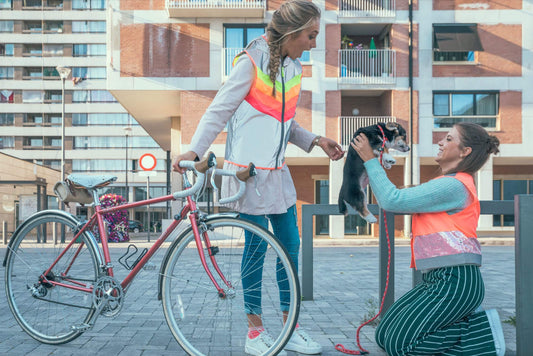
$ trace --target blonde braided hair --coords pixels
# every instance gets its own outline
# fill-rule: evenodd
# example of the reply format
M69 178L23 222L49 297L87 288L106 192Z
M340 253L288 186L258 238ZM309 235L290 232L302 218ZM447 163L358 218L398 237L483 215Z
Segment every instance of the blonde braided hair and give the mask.
M273 14L271 22L267 25L267 31L270 59L268 67L270 79L273 85L272 96L275 96L276 91L275 82L280 69L282 59L281 57L281 47L290 39L290 35L295 35L313 25L315 21L319 19L321 14L319 8L309 0L289 0L281 5Z

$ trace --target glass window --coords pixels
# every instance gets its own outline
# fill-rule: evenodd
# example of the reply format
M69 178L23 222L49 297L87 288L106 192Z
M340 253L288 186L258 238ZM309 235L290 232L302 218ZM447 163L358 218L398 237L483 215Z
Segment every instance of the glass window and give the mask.
M42 91L23 91L22 95L23 103L42 103L44 99L44 92Z
M106 67L89 67L88 70L87 75L87 79L105 79L106 77Z
M75 78L82 78L87 79L87 74L88 72L87 67L73 67L72 70L72 77Z
M310 60L310 51L305 51L301 54L303 55L299 58L300 61L305 63L306 62L310 62L311 58Z
M90 101L93 102L116 102L116 100L112 95L110 92L102 90L94 90L90 92Z
M55 32L59 33L63 32L63 22L61 21L47 21L45 24L45 30L49 32Z
M14 67L0 67L0 79L13 79L14 73Z
M86 56L87 54L87 44L74 44L73 47L73 56L77 57L78 56Z
M15 146L15 142L14 137L6 136L0 136L0 149L9 148L14 148Z
M104 21L72 21L72 32L75 33L83 33L87 32L98 33L105 33L106 31L106 22Z
M0 126L12 126L14 123L14 114L12 113L0 113Z
M471 51L465 52L452 52L438 51L434 51L434 55L433 60L435 62L475 62L475 52Z
M40 21L27 21L25 22L24 23L24 29L25 31L36 32L41 32L42 30L42 22Z
M229 75L234 57L244 49L249 42L265 33L265 26L261 24L249 25L243 24L236 25L233 24L225 26L224 46L225 52L225 75Z
M14 54L14 44L8 44L0 43L0 56L13 56Z
M125 113L94 113L90 114L84 113L74 113L72 117L74 127L75 126L100 125L106 125L125 126L129 124L134 125L139 125L129 114Z
M43 53L44 55L53 56L63 56L63 50L64 46L61 44L45 44Z
M72 100L74 103L87 102L88 100L88 91L84 90L77 90L72 92Z
M476 123L487 128L496 128L499 111L499 93L495 92L472 92L468 93L462 92L453 92L449 93L441 92L433 92L433 104L434 128L451 128L455 123L462 122L467 122Z
M4 20L0 21L0 32L13 32L14 30L14 22L12 21L7 21Z
M12 0L0 0L0 9L12 9Z

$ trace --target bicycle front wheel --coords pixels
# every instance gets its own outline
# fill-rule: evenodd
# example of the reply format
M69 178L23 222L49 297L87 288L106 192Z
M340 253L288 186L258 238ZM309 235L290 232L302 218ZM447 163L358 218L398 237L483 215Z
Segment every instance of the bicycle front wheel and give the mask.
M228 217L214 217L199 224L202 234L207 236L213 247L206 250L205 241L202 247L207 257L207 264L225 295L220 296L206 272L199 258L193 232L190 228L179 236L170 248L163 263L161 276L163 308L166 320L174 336L183 349L191 355L231 355L244 354L249 323L253 326L261 326L256 322L260 319L264 327L272 337L272 344L266 355L273 355L280 352L290 337L297 321L300 304L300 292L298 278L293 264L284 247L270 232L249 221ZM215 265L209 257L210 250L214 254ZM215 263L221 272L223 279L216 271Z
M83 327L95 311L92 301L92 294L89 290L94 285L98 275L98 251L88 235L82 234L68 247L77 230L77 219L67 213L59 211L44 211L31 216L13 236L7 251L5 270L5 287L8 304L15 318L24 331L40 342L50 344L61 344L73 340L83 332ZM62 286L50 283L51 281L61 283ZM45 276L44 274L52 266L51 270Z

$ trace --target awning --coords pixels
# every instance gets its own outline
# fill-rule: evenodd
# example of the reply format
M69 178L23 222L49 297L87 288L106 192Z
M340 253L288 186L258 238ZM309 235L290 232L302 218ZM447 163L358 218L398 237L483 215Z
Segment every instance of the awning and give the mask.
M433 46L434 50L439 51L467 52L468 51L484 51L478 34L477 24L433 24L434 42Z

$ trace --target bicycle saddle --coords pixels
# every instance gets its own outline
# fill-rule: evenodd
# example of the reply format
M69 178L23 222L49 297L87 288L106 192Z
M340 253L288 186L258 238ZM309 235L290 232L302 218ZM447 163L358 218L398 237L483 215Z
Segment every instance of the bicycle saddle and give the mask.
M81 186L88 189L94 189L102 187L107 185L117 180L117 177L109 175L100 175L94 176L78 174L72 174L67 177L67 179L77 186Z

